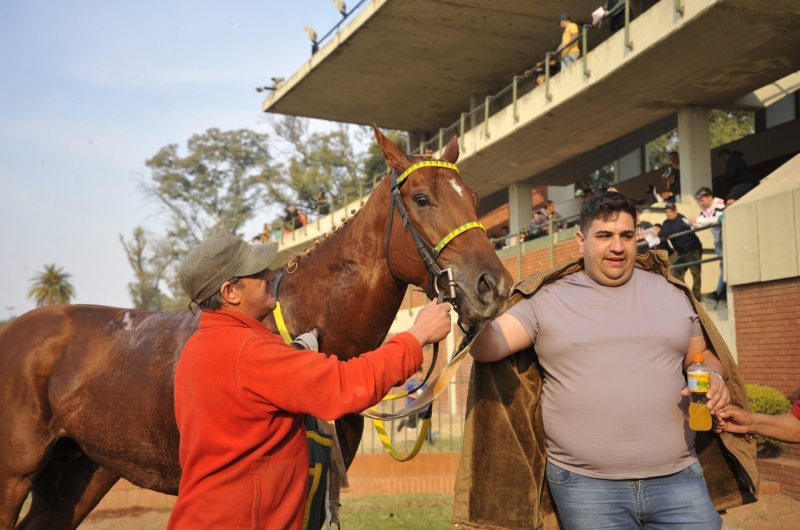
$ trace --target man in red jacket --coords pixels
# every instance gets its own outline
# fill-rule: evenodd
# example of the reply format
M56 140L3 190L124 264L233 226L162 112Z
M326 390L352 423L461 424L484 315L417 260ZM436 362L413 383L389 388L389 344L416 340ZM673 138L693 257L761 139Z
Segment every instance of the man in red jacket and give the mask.
M383 347L345 362L310 350L296 350L270 331L261 322L276 306L270 285L277 276L268 268L277 253L277 243L250 245L233 235L218 235L203 242L190 252L180 267L180 282L187 295L202 308L198 331L186 343L175 373L175 409L180 438L179 456L182 470L178 499L170 518L168 529L274 529L300 529L308 490L309 458L304 418L307 413L327 421L363 410L378 403L390 389L410 377L422 363L422 345L442 341L450 331L449 304L430 304L422 309L410 330L391 338Z

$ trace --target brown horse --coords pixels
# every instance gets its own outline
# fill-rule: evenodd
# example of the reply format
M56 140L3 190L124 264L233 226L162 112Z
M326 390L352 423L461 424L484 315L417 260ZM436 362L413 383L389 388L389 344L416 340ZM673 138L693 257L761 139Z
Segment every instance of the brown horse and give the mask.
M26 494L33 492L31 509L18 528L75 529L121 476L144 488L177 495L181 472L178 459L179 436L173 410L173 376L180 351L197 326L198 319L188 311L157 313L84 305L64 305L39 308L19 317L0 331L0 529L13 529ZM321 350L347 359L380 346L399 308L408 284L428 288L428 272L395 209L391 233L390 271L384 246L390 202L390 179L386 178L378 185L361 211L299 262L293 274L284 274L278 293L290 333L295 335L318 327ZM438 266L454 270L457 289L456 307L470 322L484 322L504 310L511 279L482 230L468 230L451 242L437 260ZM478 199L453 169L427 167L413 172L400 190L411 223L426 241L435 243L457 226L476 220ZM362 434L363 418L354 414L337 421L337 430L347 466L352 462ZM410 157L376 129L376 136L387 163L399 174L425 157ZM447 146L441 160L454 163L459 155L455 138ZM264 322L274 331L274 321Z

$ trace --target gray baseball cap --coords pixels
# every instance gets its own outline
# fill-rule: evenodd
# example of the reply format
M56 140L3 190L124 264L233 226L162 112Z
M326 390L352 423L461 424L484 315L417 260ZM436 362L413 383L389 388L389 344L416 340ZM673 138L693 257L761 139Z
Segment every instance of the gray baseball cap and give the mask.
M240 238L229 234L219 234L205 240L192 249L183 261L179 269L179 277L182 288L192 301L199 304L216 293L224 283L234 277L248 276L262 271L269 267L277 255L279 243L275 242L252 245L247 243Z

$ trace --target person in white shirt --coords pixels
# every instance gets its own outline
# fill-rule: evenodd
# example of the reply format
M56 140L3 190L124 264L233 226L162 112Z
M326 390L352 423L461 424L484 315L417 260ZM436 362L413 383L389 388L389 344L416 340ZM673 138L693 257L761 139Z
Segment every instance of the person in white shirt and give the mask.
M698 217L688 218L693 227L698 228L712 225L711 231L714 239L715 251L718 256L722 257L721 224L720 222L725 210L725 202L720 198L714 197L711 189L707 187L702 187L696 192L695 197L701 205L701 212ZM720 274L717 286L714 292L706 296L712 300L717 301L726 299L726 286L724 281L722 260L720 263Z

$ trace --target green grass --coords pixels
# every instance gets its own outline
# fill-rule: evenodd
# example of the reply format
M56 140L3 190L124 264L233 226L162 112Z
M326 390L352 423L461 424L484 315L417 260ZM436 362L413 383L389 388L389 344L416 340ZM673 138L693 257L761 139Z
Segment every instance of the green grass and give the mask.
M340 512L341 527L348 530L371 530L379 528L383 530L450 530L453 502L453 494L406 494L381 497L370 497L351 499L342 499L342 506Z

